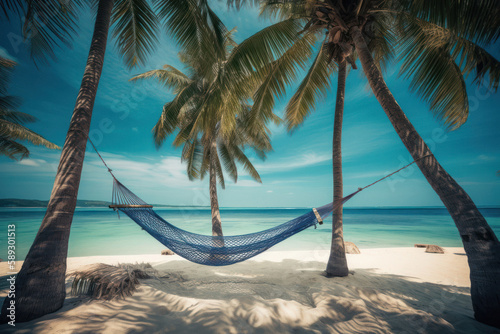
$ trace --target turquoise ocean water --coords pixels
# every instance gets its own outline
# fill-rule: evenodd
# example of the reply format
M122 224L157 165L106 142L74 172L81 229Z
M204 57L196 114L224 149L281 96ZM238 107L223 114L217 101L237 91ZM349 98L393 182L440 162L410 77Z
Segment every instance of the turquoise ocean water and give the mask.
M351 241L363 248L390 247L412 247L414 243L430 243L447 247L462 246L456 227L445 209L441 208L412 208L378 209L344 209L344 233L346 241ZM117 255L126 254L158 254L164 247L123 214L119 220L117 214L106 208L78 208L75 213L71 233L69 247L69 256ZM242 234L264 230L294 218L310 210L305 208L268 208L264 209L230 208L221 210L223 230L226 235ZM6 259L7 245L7 225L16 224L16 251L18 260L24 259L43 219L45 209L31 208L2 208L0 212L0 258ZM155 211L169 222L183 229L197 233L211 235L211 217L209 209L164 209L160 208ZM314 250L329 249L331 232L331 218L316 229L310 228L273 247L272 250ZM496 234L500 237L500 207L480 210Z

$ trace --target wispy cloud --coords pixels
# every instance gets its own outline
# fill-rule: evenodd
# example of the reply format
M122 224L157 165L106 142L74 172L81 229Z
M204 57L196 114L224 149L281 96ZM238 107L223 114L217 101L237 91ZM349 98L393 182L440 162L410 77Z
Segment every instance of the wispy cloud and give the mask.
M288 171L312 166L322 164L326 162L331 160L331 156L327 154L308 153L300 156L283 158L276 162L257 164L254 165L257 170L261 173L267 173L279 171Z
M18 161L18 164L27 166L31 166L38 167L42 164L45 164L46 162L45 160L41 159L24 159L20 161Z
M469 165L474 165L486 163L496 161L499 159L497 158L499 157L482 154L481 154L471 161L470 160Z
M112 169L116 177L138 185L166 185L174 188L187 187L191 184L187 176L186 170L186 166L182 164L178 157L171 156L163 157L157 162L150 163L145 161L141 157L135 158L113 155L113 156L107 153L103 153L102 155L109 158L105 158L107 163ZM87 164L101 168L101 161L94 157L88 160Z
M228 187L258 187L262 186L262 184L256 181L252 180L248 180L244 179L243 180L239 179L236 183L231 182L225 185Z

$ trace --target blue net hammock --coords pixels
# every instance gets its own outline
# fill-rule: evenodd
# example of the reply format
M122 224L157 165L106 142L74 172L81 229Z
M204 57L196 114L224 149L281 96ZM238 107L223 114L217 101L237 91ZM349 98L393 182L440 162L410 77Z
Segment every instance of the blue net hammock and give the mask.
M303 215L282 224L263 231L249 234L232 236L212 236L202 235L186 231L172 225L157 214L152 207L137 196L114 177L113 190L113 199L110 207L125 214L157 240L180 256L192 262L205 265L216 266L229 265L246 260L261 253L280 242L310 227L319 224L335 209L355 195L359 190L337 202L328 204L314 209Z
M154 212L153 206L146 203L116 179L111 170L97 150L94 144L89 140L92 146L114 179L112 202L111 208L125 214L161 243L182 257L190 261L204 265L217 266L229 265L246 260L261 253L282 241L312 226L323 223L323 219L359 192L397 173L429 155L424 156L389 174L378 180L335 202L316 208L303 215L275 227L259 232L249 234L232 236L210 236L197 234L180 229L171 224Z

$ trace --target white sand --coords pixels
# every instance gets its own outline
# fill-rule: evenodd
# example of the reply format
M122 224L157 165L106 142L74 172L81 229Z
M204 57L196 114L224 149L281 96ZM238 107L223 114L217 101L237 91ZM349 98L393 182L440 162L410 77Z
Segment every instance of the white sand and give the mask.
M463 248L445 248L445 254L427 254L423 248L388 248L384 249L362 249L360 255L347 255L352 274L344 278L327 278L322 276L328 256L328 251L268 252L242 263L225 267L210 267L193 264L177 256L145 255L68 258L68 271L87 264L101 262L111 264L131 262L150 262L160 273L161 278L144 280L136 293L127 299L106 302L68 296L64 307L57 312L28 323L16 324L17 333L247 333L500 333L500 331L474 321L470 298L469 270ZM0 263L0 275L6 275L6 263ZM13 329L2 324L0 332L9 332Z

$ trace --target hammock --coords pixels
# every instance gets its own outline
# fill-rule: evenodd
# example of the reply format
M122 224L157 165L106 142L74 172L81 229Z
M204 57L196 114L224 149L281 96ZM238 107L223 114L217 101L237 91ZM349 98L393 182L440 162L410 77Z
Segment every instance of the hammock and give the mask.
M280 242L312 226L323 223L323 219L327 217L331 212L355 195L359 190L337 202L337 204L331 203L310 211L305 214L280 225L255 233L233 236L207 236L186 231L174 226L161 217L145 202L133 193L114 177L113 188L113 201L110 207L125 214L161 243L182 257L195 263L213 266L222 266L232 264L246 260L261 253Z
M280 242L312 226L323 223L323 219L359 192L410 166L418 160L416 160L392 173L374 182L339 200L311 210L303 215L282 224L263 231L249 234L232 236L207 236L186 231L174 226L155 213L153 206L146 203L116 179L111 170L90 140L89 140L95 150L113 178L113 187L112 204L108 207L125 214L161 243L182 257L195 263L213 266L222 266L232 264L246 260L261 253Z

